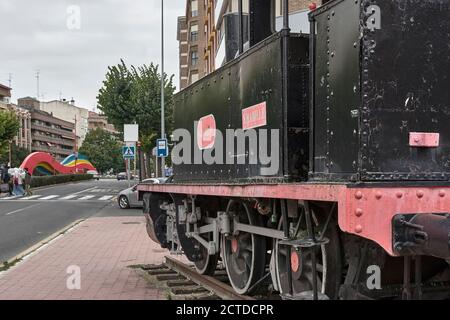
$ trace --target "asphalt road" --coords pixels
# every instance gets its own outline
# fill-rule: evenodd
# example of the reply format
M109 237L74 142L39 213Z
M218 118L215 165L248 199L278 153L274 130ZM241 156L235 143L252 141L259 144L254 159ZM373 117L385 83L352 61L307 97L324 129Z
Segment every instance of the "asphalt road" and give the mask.
M33 196L28 198L0 198L0 263L8 260L30 247L73 222L80 219L103 216L131 216L142 215L142 210L138 209L121 210L117 204L117 194L128 187L128 181L100 180L69 184L33 190Z

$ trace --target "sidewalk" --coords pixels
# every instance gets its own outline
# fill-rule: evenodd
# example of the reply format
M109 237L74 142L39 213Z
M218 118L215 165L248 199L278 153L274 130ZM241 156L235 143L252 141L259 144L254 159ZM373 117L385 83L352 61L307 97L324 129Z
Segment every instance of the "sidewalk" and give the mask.
M0 199L3 198L7 197L10 195L7 193L0 193Z
M10 269L0 274L0 300L22 299L31 300L58 300L93 299L97 300L126 299L165 299L165 293L152 287L129 266L141 264L160 264L168 253L148 238L146 231L144 217L108 217L104 218L92 218L83 222L67 233L53 241ZM81 272L81 290L68 290L67 285L68 278L74 273L66 273L71 266L79 267Z

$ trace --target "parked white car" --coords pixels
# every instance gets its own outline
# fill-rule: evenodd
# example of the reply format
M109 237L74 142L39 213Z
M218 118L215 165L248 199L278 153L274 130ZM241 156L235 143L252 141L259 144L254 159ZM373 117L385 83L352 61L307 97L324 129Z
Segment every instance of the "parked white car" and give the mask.
M118 200L119 207L122 209L137 208L142 208L143 206L143 202L138 200L137 184L132 187L124 190L119 193ZM144 180L143 179L142 183L147 183L147 184L151 183L156 184L164 183L168 180L165 178L152 178Z

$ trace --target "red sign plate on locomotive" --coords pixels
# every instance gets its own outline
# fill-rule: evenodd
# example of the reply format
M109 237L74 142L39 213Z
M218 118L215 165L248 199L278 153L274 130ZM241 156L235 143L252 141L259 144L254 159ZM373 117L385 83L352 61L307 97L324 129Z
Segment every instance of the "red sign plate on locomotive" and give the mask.
M267 125L267 113L266 115L267 110L266 102L261 103L242 110L242 126L244 130L246 130L264 126Z

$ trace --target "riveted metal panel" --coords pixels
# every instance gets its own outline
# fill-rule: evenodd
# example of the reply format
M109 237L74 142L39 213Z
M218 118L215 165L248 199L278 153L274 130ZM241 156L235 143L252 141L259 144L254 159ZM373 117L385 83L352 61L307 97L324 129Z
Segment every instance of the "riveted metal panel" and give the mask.
M285 73L282 69L282 38L277 34L255 46L238 58L179 93L175 98L175 128L183 128L189 130L193 139L191 143L196 152L201 154L207 152L199 150L197 146L194 122L208 115L214 115L217 130L221 131L225 141L227 129L243 129L242 110L262 103L266 104L267 125L256 129L258 136L258 145L251 147L246 139L245 153L239 155L235 141L234 151L229 154L224 149L224 161L231 160L234 164L209 164L203 163L195 164L193 154L191 158L191 164L174 165L175 181L205 181L231 182L246 181L282 181L289 178L299 180L306 176L308 155L308 134L307 130L308 108L307 80L308 68L307 60L308 40L305 36L290 36L289 69ZM269 156L275 151L271 146L270 130L279 130L279 139L273 144L279 153L279 159L272 159L278 162L277 171L269 175L261 173L263 169L270 166L261 164L260 151L261 133L258 129L265 129L269 132L268 136ZM282 79L284 73L295 83L289 85L291 89L288 96L288 123L284 122ZM288 139L292 138L288 146L293 148L291 153L283 147L285 132L289 132ZM284 176L284 157L288 157L288 171L292 170L289 177ZM249 161L252 155L258 157L258 163L253 164ZM246 164L238 164L238 159L244 159Z
M321 180L356 180L358 170L359 132L360 80L359 58L360 56L359 1L336 1L321 8L312 17L316 24L317 34L315 40L315 74L314 91L315 95L314 116L314 169L313 178Z
M450 46L450 1L432 0L421 1L413 0L384 1L380 0L336 0L329 2L312 13L310 17L316 24L317 34L315 39L314 124L314 164L312 177L319 180L408 181L448 181L450 177L450 129L448 125L450 118ZM415 132L425 136L439 136L439 144L410 143L410 138Z
M363 96L362 117L362 179L367 180L448 180L450 168L450 74L450 0L430 0L370 1L364 0L361 11L363 30L363 41L362 64L363 68L362 79ZM440 134L439 146L431 148L410 145L409 141L411 132Z
M189 143L192 147L191 151L190 162L174 166L174 174L180 179L189 179L193 177L207 176L214 174L220 174L214 166L204 166L200 164L195 164L196 158L195 154L203 154L197 144L197 139L195 122L208 115L213 114L216 122L217 129L223 132L229 122L231 104L230 99L231 95L230 90L230 74L227 68L213 74L190 86L175 96L174 120L176 129L186 129L190 134L191 141ZM220 108L217 108L218 101L221 101ZM222 173L225 169L226 168L222 168Z
M329 146L329 163L330 173L335 174L352 179L358 168L357 164L359 147L359 126L358 107L360 103L360 70L359 61L360 53L359 38L360 34L359 25L359 1L344 1L327 12L327 19L329 23L328 37L329 41L327 54L329 63L328 71L329 75L329 114L328 127L326 133Z
M313 143L314 149L313 162L314 160L313 173L329 174L329 168L327 165L329 162L329 146L327 143L327 137L326 132L328 127L329 107L329 102L327 98L329 95L328 58L328 47L327 36L328 21L326 15L318 15L315 19L317 33L314 40L315 47L314 80L313 87L311 92L315 95L314 101L315 101L312 112L314 113L314 138Z

